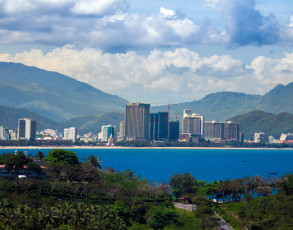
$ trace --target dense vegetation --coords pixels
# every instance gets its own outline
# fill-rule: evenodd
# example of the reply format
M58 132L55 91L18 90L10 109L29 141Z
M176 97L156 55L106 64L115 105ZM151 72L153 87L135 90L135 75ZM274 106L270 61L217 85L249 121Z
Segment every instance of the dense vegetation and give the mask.
M101 162L97 156L89 156L87 162L80 162L76 154L72 151L55 149L50 152L45 159L43 153L39 151L34 159L26 157L23 153L11 154L3 154L0 158L0 164L5 163L5 169L1 169L0 188L0 229L130 229L134 230L143 229L216 229L219 223L219 219L215 211L223 217L236 229L292 229L293 223L293 174L282 178L272 178L264 179L258 176L242 178L236 180L216 181L209 183L197 180L191 174L187 173L172 175L169 184L149 183L146 179L142 179L132 171L117 172L112 168L101 170ZM196 208L193 212L174 208L173 201L195 204ZM27 177L19 178L19 174ZM43 164L47 167L40 168Z
M2 155L0 160L7 164L10 158L17 158L12 167L8 179L3 176L0 180L0 229L162 229L166 226L170 226L170 229L189 229L190 225L199 225L200 219L184 210L175 210L167 185L151 184L145 179L140 179L138 175L128 170L124 172L116 172L111 168L100 170L100 160L95 156L90 156L87 162L80 163L75 153L67 150L52 150L44 160L42 153L38 153L34 162L47 166L41 171L35 170L33 174L23 168L29 160L23 153ZM27 178L18 178L19 173L27 175ZM7 175L8 171L2 171L1 175Z

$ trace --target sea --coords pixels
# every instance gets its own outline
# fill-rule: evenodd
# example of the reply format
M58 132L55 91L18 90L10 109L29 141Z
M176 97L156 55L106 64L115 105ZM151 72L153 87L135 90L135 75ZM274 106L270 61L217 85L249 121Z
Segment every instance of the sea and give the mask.
M149 182L168 183L173 174L181 174L187 172L194 176L198 180L203 180L207 182L211 182L217 180L224 180L242 178L249 176L254 176L258 175L265 178L274 177L281 177L284 175L293 173L293 149L168 149L162 149L120 148L95 149L83 148L78 149L67 149L76 153L79 157L81 161L86 161L87 157L91 155L99 157L102 163L102 168L106 169L110 167L117 171L123 172L128 169L132 171L142 179L145 178L149 180ZM28 155L33 156L40 150L46 155L51 149L32 148L28 147ZM12 148L14 149L0 149L0 155L4 153L14 153L15 150L24 151L24 149Z

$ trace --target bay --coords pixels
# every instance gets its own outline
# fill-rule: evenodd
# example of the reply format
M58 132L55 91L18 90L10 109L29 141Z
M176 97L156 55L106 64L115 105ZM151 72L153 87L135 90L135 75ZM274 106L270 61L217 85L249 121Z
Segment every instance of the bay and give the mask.
M88 156L93 155L98 156L102 161L102 168L112 167L116 171L122 172L128 169L145 178L152 182L167 183L172 175L187 172L191 173L196 179L210 182L216 180L222 180L242 178L249 176L259 175L266 178L273 175L279 177L286 174L293 173L293 149L282 150L272 149L129 149L125 148L119 149L115 148L103 149L73 148L75 149L67 149L74 151L79 156L81 161L85 161ZM46 149L28 148L28 155L35 155L38 151L42 151L45 155L52 149ZM24 149L16 149L0 149L0 154L9 152L13 153L15 150L24 151Z

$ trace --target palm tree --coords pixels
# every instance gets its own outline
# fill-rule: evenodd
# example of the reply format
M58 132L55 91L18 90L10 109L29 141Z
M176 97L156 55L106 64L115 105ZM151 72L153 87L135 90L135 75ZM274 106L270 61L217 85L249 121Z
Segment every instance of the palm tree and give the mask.
M99 158L93 155L92 155L88 157L87 161L92 165L95 167L96 167L100 169L101 169L101 162Z

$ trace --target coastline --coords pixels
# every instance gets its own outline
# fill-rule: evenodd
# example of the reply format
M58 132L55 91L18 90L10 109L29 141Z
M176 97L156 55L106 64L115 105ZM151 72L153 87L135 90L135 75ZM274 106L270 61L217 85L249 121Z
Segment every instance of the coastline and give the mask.
M272 150L293 150L293 148L267 148L259 147L261 148L233 147L134 147L114 146L0 146L0 149L184 149L192 149L196 150L197 149L202 150L207 149L231 150L241 150L239 149L246 150L265 150L263 149Z

